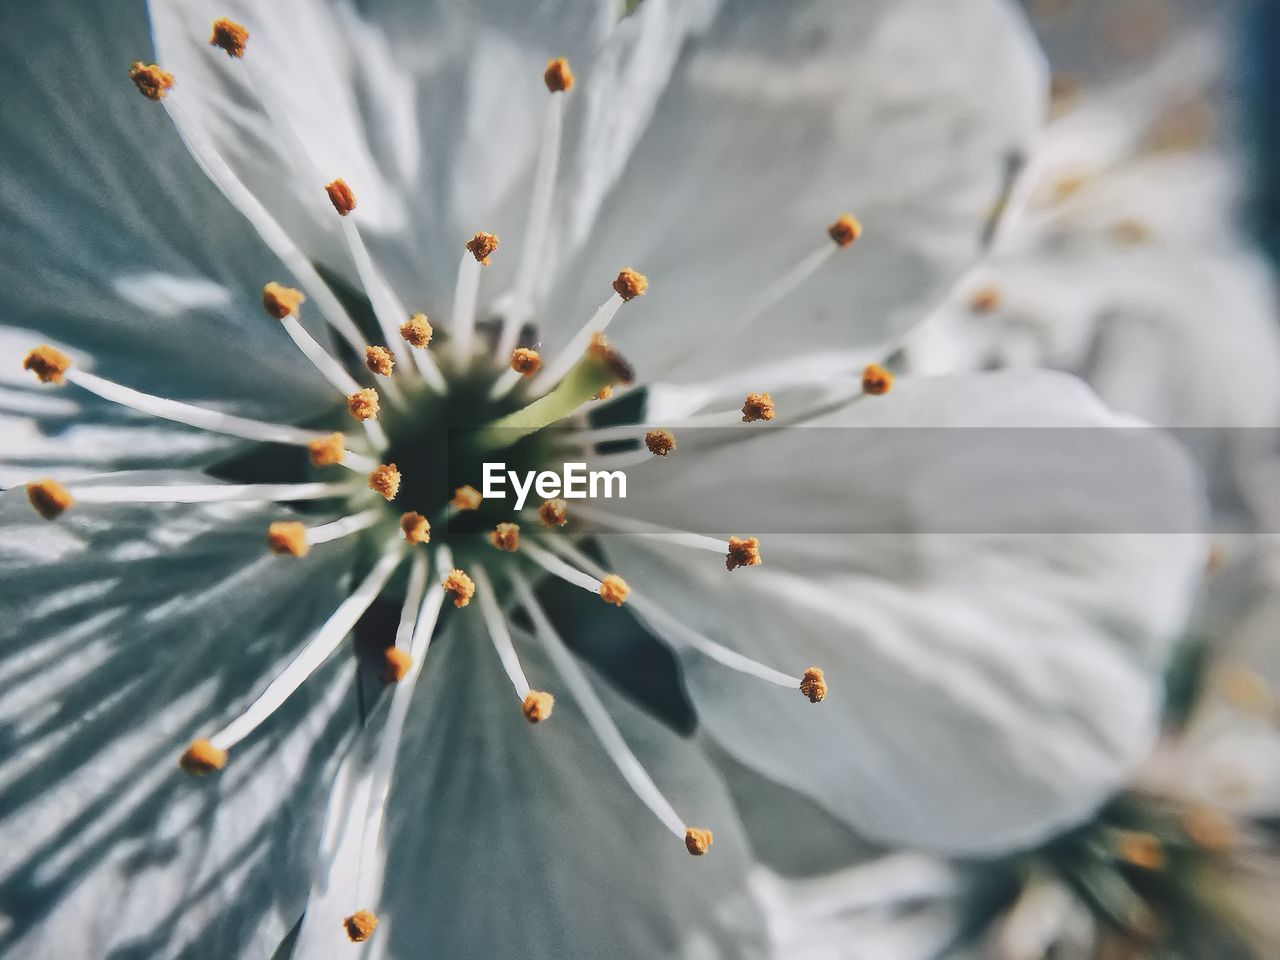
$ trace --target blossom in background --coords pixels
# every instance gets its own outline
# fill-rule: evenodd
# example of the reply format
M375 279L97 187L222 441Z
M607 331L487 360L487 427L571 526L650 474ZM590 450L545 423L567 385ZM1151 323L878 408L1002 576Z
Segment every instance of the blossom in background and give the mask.
M1007 165L1038 122L1039 60L1014 10L994 0L685 4L649 0L620 22L614 4L569 0L541 10L298 2L151 4L154 66L137 4L53 4L3 14L6 80L3 203L5 352L45 384L5 393L6 494L0 499L6 737L3 881L6 947L25 952L253 955L325 956L354 939L375 955L425 943L443 956L556 955L761 955L749 839L700 745L798 793L822 816L880 841L968 854L1005 851L1085 818L1127 776L1154 736L1160 677L1202 559L1200 538L1110 534L1106 465L992 460L970 483L945 490L904 431L879 429L877 450L846 450L850 473L810 476L811 427L1116 427L1124 424L1071 377L1030 373L913 380L865 363L868 348L923 312L975 255ZM536 588L550 576L632 612L677 653L705 736L691 745L599 686L564 646ZM634 468L637 514L623 518L556 507L516 517L467 488L485 455L535 467L551 462L552 446L600 439L582 420L614 391L614 427L635 442L662 428L676 440ZM1194 530L1199 500L1185 460L1153 437L1144 516L1159 529ZM732 481L778 536L707 537L720 492ZM731 425L739 442L718 450L678 442L704 423ZM999 533L947 536L933 530L967 507ZM633 368L650 388L643 412L624 406ZM803 837L811 824L773 822L770 831ZM355 627L355 656L332 656ZM1032 515L1042 532L1006 533Z

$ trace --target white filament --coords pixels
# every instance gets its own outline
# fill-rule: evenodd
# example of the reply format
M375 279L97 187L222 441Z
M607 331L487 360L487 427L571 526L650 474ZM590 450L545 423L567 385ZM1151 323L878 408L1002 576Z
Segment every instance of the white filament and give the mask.
M616 292L601 305L587 322L570 340L560 353L533 378L532 389L535 394L545 393L553 387L583 356L594 334L605 330L609 325L625 302Z
M463 254L459 265L455 288L452 318L452 348L456 358L465 365L470 361L474 348L474 335L477 305L482 265L467 249Z
M509 367L496 379L489 393L489 400L497 400L506 396L525 376L513 368Z
M828 240L767 287L737 316L730 319L715 332L717 336L731 335L748 327L812 276L841 248L832 241Z
M601 581L571 566L559 558L542 549L535 544L527 540L521 543L521 551L546 571L574 585L593 593L598 593L601 586Z
M494 596L491 584L483 568L477 565L473 572L482 614L487 630L504 669L514 688L518 699L523 702L531 689L520 663L509 633L505 618Z
M83 503L111 504L122 503L204 503L227 502L282 502L345 497L357 492L359 488L350 485L314 482L297 484L199 485L156 485L80 487L72 485L70 491L76 500Z
M576 444L586 445L632 439L639 440L650 430L663 429L677 430L682 429L726 427L737 426L743 424L741 411L724 411L691 416L677 422L658 422L627 424L573 432L565 439Z
M290 315L281 320L282 325L300 351L336 390L346 396L360 391L362 387L301 325L296 316Z
M328 523L307 528L306 539L310 546L334 541L371 527L381 518L382 512L376 508L357 513Z
M655 541L704 550L726 556L731 546L727 541L700 534L677 531L637 519L614 516L597 508L583 504L574 506L574 513L576 517L619 532L638 536Z

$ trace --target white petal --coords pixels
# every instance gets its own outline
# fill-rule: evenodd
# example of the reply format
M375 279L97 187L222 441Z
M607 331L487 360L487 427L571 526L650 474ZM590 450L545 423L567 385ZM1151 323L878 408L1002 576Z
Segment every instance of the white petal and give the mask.
M104 956L127 946L155 957L265 955L301 910L332 749L353 718L344 697L350 670L335 659L218 775L197 781L179 771L176 760L192 738L209 733L243 707L339 601L352 559L340 544L317 548L302 560L268 555L262 531L282 511L237 505L191 507L81 505L51 523L37 518L20 489L0 496L0 729L6 746L0 772L0 888L9 922L8 945L30 956ZM177 481L181 474L120 474L119 481Z

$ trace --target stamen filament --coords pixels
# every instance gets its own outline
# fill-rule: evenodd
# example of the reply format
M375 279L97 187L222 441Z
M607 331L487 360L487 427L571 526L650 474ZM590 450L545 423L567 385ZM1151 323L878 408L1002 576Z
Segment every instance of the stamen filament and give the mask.
M615 516L591 506L575 504L574 511L576 517L616 531L670 544L704 550L724 556L731 549L728 541L700 534L677 531L641 520Z
M383 515L379 509L371 509L327 523L307 528L307 541L310 546L330 542L350 535L373 526Z
M469 250L464 250L457 273L452 314L452 347L455 357L465 365L470 361L474 346L474 331L482 265Z
M737 316L728 319L717 331L717 336L730 336L748 327L811 277L841 248L828 240L767 287Z
M217 749L228 750L244 739L273 714L332 653L355 625L381 591L403 557L402 543L397 537L389 541L377 563L351 595L344 600L321 628L280 675L276 677L246 711L209 739Z
M161 485L72 487L75 499L82 503L110 504L127 503L203 503L226 502L284 502L345 497L357 492L361 488L348 484L314 482L297 484L197 485Z
M732 427L742 428L742 413L737 410L694 415L677 422L671 421L636 423L572 432L565 437L566 441L583 446L623 440L642 440L648 431L662 429L682 430L688 428L709 428ZM764 428L754 426L749 429L760 429Z
M474 569L473 576L476 582L481 611L488 633L504 669L515 690L518 699L523 702L531 690L515 649L503 614L497 603L491 584L484 569L478 563Z
M291 338L298 348L329 383L346 397L360 392L363 388L301 325L295 316L289 315L280 321ZM389 439L380 424L375 419L366 419L361 423L375 448L384 450L389 444Z
M602 581L575 568L558 557L545 551L536 544L527 540L523 545L522 552L546 571L573 585L593 593L599 593Z
M616 292L600 306L589 320L569 341L559 354L550 362L544 365L542 369L532 380L531 389L535 394L544 393L552 387L571 370L574 364L582 355L590 343L594 334L602 332L607 328L625 302Z

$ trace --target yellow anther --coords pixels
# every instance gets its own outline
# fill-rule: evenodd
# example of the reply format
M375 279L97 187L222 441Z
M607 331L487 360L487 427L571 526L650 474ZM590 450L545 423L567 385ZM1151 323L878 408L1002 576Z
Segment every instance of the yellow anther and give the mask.
M372 388L365 388L353 394L348 397L348 408L352 417L360 421L364 421L377 418L380 412L380 405L379 396L376 390Z
M1270 715L1274 709L1274 699L1269 683L1257 672L1244 666L1227 666L1220 670L1217 683L1222 695L1237 708L1245 712L1264 717Z
M544 75L544 81L549 91L553 93L569 91L573 87L575 79L567 60L561 57L549 60Z
M615 574L609 574L602 579L598 590L599 594L605 602L622 607L630 593L630 588L624 579Z
M864 394L876 396L880 396L888 393L892 387L894 380L893 374L879 364L871 363L864 368L862 379L862 387Z
M1165 852L1158 838L1149 833L1138 831L1123 831L1114 838L1113 848L1117 858L1121 861L1132 866L1149 871L1162 870L1166 863Z
M276 319L283 320L292 315L296 315L301 305L305 300L305 296L301 291L284 286L276 282L270 282L264 286L262 300L265 312Z
M800 683L799 688L803 695L807 697L811 703L819 703L827 696L828 688L823 670L815 666L805 670Z
M326 436L318 438L309 442L308 447L309 458L312 465L318 467L330 466L342 463L346 453L345 446L345 435L339 432L335 432Z
M356 207L356 199L354 193L346 182L340 178L338 178L325 185L325 190L335 210L342 216L348 216Z
M519 526L514 523L500 523L489 533L488 537L492 545L497 549L508 552L515 552L519 546Z
M428 347L433 335L433 329L426 315L419 313L412 316L400 325L399 331L403 339L412 346L420 348Z
M365 363L367 368L376 375L387 377L391 376L395 365L393 355L387 348L380 346L367 346L365 352Z
M761 420L770 421L774 419L776 415L773 399L767 391L763 393L748 393L742 409L742 421L748 423Z
M625 302L644 295L647 290L649 283L647 277L631 268L623 268L618 274L612 285L614 290Z
M1001 305L1003 297L999 287L994 284L987 284L974 292L970 298L968 306L970 311L975 314L989 314L998 309Z
M34 373L40 382L58 384L63 382L64 375L72 363L70 358L50 345L41 345L28 352L23 361L23 369Z
M1050 196L1051 202L1064 202L1080 191L1088 181L1088 176L1083 173L1074 173L1062 176L1052 187Z
M468 605L475 593L475 583L462 569L453 569L442 582L443 589L452 596L455 607L462 608Z
M401 480L401 475L396 465L392 463L380 465L368 475L368 485L370 489L382 496L388 501L393 500L399 491Z
M729 539L729 548L726 560L726 568L731 571L741 566L759 566L762 562L758 538L754 537L740 538L732 535Z
M555 700L552 694L544 692L531 690L524 699L522 706L523 715L531 723L538 723L548 718L552 715Z
M645 444L652 455L665 457L676 449L676 440L674 435L670 430L664 429L648 431L645 435Z
M179 759L179 766L188 773L196 775L202 775L222 769L228 760L226 751L215 747L210 741L202 739L194 740Z
M457 510L472 511L479 508L483 499L480 492L470 485L465 485L455 489L454 494L450 502L451 506Z
M586 353L605 364L618 382L625 384L630 384L634 378L634 371L629 362L616 350L611 346L606 336L602 333L596 332L592 336Z
M495 235L479 231L465 246L472 254L477 262L487 266L490 262L490 256L499 248L499 238Z
M413 662L412 656L408 652L393 646L385 649L382 673L382 679L388 683L396 683L403 679L409 671Z
M1111 227L1110 234L1114 242L1123 246L1138 246L1149 242L1152 237L1152 230L1140 221L1133 219L1124 219L1116 223Z
M607 400L611 398L613 394L613 386L606 386L596 393L592 398L593 401L598 401Z
M213 21L209 45L221 48L230 56L237 58L243 58L249 37L249 31L242 25L226 18L220 18Z
M523 376L530 377L537 373L542 365L542 360L538 351L527 348L518 348L513 351L510 361L510 368Z
M53 520L74 505L74 499L65 487L53 480L47 478L26 484L26 490L29 502L39 515L47 520Z
M343 919L343 926L350 941L354 943L361 943L367 941L379 922L377 917L371 912L366 910L361 910Z
M863 228L860 222L850 214L844 214L828 227L828 234L838 247L846 247L851 245L860 237Z
M406 541L411 545L424 544L430 542L430 524L427 518L418 512L407 512L401 515L400 525Z
M544 501L539 510L539 516L542 523L549 527L558 527L567 524L567 502L563 499L557 498Z
M140 61L135 61L131 67L129 76L137 89L142 95L153 101L161 101L174 85L174 76L153 64L147 65Z
M270 524L268 528L267 539L270 551L277 555L291 555L297 557L304 557L310 549L307 539L307 530L304 523L293 521L278 521Z
M705 855L713 843L713 834L710 830L688 827L685 834L685 843L687 851L692 855L699 856Z
M1195 807L1185 813L1181 819L1181 827L1188 840L1197 847L1209 853L1218 854L1226 853L1235 847L1238 841L1238 833L1232 820L1226 815L1208 807Z

